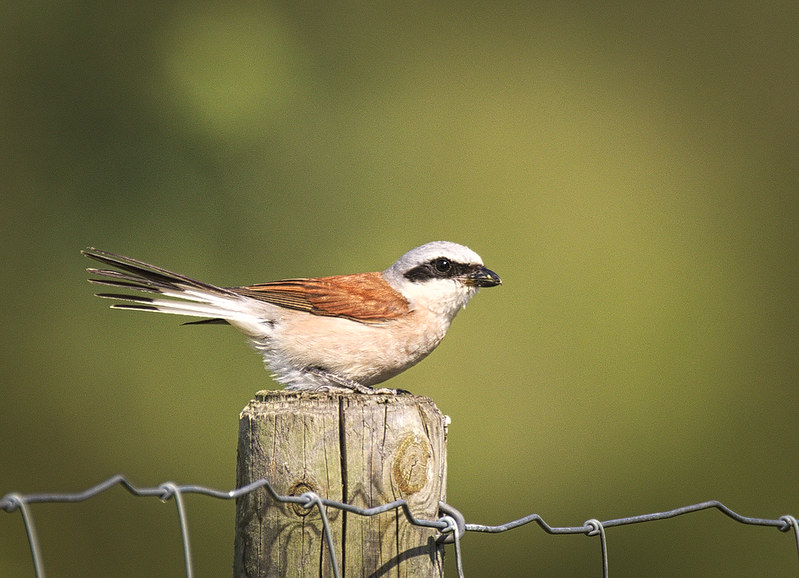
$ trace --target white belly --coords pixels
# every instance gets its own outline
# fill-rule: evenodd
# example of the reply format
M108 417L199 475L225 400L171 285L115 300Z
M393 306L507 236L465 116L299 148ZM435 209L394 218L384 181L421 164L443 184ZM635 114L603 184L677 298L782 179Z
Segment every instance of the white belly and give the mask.
M382 382L412 366L428 355L440 343L451 323L418 308L405 318L376 324L366 324L341 318L317 316L293 311L285 311L275 322L268 335L250 336L255 347L262 353L264 361L276 380L291 388L308 389L318 386L319 376L308 375L307 369L323 370L367 386Z

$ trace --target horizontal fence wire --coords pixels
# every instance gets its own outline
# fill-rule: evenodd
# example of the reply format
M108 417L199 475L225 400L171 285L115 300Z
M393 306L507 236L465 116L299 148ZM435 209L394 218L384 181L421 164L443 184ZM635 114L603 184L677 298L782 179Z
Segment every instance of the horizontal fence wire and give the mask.
M36 578L45 577L40 546L30 505L40 503L78 503L94 497L118 485L137 497L154 497L164 502L174 499L177 507L184 554L186 577L191 578L193 573L186 509L183 500L184 494L197 494L214 498L231 500L263 488L276 502L297 504L306 509L318 509L323 525L323 535L330 554L331 569L336 578L340 576L333 540L326 509L333 508L363 516L373 516L393 510L400 510L410 524L439 530L439 543L454 544L457 571L460 578L464 576L460 541L465 532L501 533L530 524L535 524L548 534L580 534L599 537L600 541L603 576L608 577L609 568L605 530L612 527L657 521L713 508L740 524L774 527L783 532L793 531L799 556L799 523L793 515L784 515L777 519L747 517L737 513L719 501L713 500L660 512L601 521L594 519L587 520L583 525L571 527L553 527L536 513L499 525L487 525L466 523L464 516L451 505L441 502L439 506L439 519L427 520L414 517L406 501L401 499L372 508L363 508L324 498L313 492L307 492L298 496L278 494L266 479L260 479L245 486L229 491L222 491L198 485L178 485L172 482L165 482L156 487L138 487L121 475L116 475L82 492L73 493L7 494L0 501L0 509L10 513L20 510L31 551Z

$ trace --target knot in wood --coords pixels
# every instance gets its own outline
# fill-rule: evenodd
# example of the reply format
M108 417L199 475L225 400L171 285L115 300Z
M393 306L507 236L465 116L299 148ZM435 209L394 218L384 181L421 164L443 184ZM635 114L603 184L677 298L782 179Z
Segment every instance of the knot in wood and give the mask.
M304 481L297 481L291 488L287 494L291 496L300 496L307 492L312 492L316 493L316 489L311 485ZM314 511L313 508L306 508L298 503L291 503L291 507L295 514L299 516L304 517L310 514Z
M400 444L396 453L393 465L393 472L396 483L404 494L413 494L424 488L429 479L430 462L432 457L432 453L429 441L419 434L411 434L404 438Z

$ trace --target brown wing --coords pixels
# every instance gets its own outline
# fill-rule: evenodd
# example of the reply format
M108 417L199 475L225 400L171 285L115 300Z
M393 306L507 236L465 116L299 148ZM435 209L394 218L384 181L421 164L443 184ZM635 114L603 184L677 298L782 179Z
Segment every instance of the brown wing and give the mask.
M409 312L409 305L406 299L384 281L380 273L364 273L366 274L342 275L329 277L289 279L244 287L227 288L240 294L286 308L310 312L315 315L341 317L361 322L379 322L397 318Z

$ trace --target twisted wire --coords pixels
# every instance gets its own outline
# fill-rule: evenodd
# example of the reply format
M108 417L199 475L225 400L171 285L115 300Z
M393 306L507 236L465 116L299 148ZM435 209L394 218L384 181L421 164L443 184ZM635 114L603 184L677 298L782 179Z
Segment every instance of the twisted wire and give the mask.
M776 528L782 532L792 531L799 556L799 522L793 515L784 515L776 519L750 517L739 514L719 501L713 500L680 507L666 511L606 520L589 519L582 526L566 527L551 526L539 514L532 514L498 525L466 523L464 515L452 506L443 502L439 502L439 518L432 520L414 517L406 500L402 499L370 508L364 508L322 497L312 491L296 496L278 494L265 478L227 492L199 485L179 485L172 482L165 482L155 487L139 487L118 474L83 491L74 493L45 493L31 494L9 493L0 500L0 509L10 513L20 510L29 543L35 574L39 578L45 577L40 545L30 505L41 503L78 503L94 497L116 486L120 486L133 495L139 497L154 497L165 503L173 499L176 503L183 547L186 576L192 578L193 574L191 550L184 496L188 494L197 494L218 499L231 500L262 489L276 502L297 504L306 509L316 508L320 514L325 542L330 554L330 563L333 574L336 578L341 576L326 508L334 508L362 516L373 516L393 510L400 510L409 524L438 530L438 543L454 545L457 571L460 578L464 576L461 541L466 532L501 533L533 523L549 534L583 534L590 537L599 536L604 578L609 576L609 563L606 532L607 528L657 521L713 508L738 523Z

